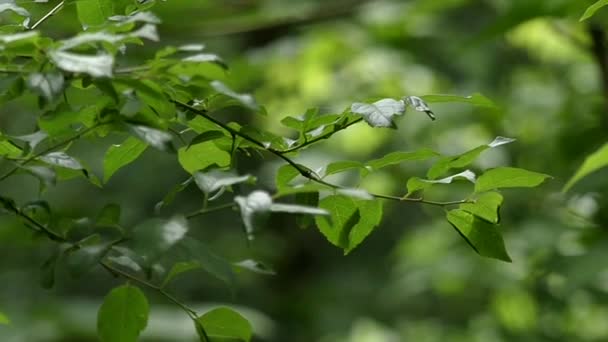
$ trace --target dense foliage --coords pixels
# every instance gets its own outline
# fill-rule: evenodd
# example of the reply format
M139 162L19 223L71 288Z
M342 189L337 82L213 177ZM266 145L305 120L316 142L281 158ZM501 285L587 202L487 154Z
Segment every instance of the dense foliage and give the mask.
M400 87L390 76L401 76L397 70L388 70L385 84L369 76L371 90L344 95L355 100L334 112L323 108L346 102L338 96L321 99L312 89L311 104L298 115L278 115L277 101L289 108L291 86L317 81L281 73L290 68L288 58L273 61L264 55L260 73L276 83L262 84L256 97L245 91L255 89L256 67L237 60L234 66L195 39L174 44L158 34L166 24L152 11L187 5L147 1L76 0L51 2L0 1L0 44L1 102L6 111L28 112L28 117L9 116L0 128L3 190L0 195L4 218L3 242L16 241L41 265L36 275L42 287L51 291L59 282L87 283L103 277L117 280L97 305L97 336L103 341L135 341L151 325L149 314L156 302L169 303L184 312L201 341L237 340L250 341L254 334L262 339L261 324L234 306L216 306L199 310L180 298L199 288L174 284L203 269L232 293L248 271L259 277L280 277L284 267L276 267L266 251L281 238L287 249L301 250L300 241L282 237L294 235L273 227L312 227L345 255L366 247L365 240L385 233L373 231L385 225L385 206L398 216L403 207L429 210L430 228L405 237L397 251L412 259L401 266L409 276L438 264L462 263L470 251L459 249L446 256L442 250L456 237L478 255L511 263L510 244L503 241L502 205L512 206L511 225L519 215L569 225L594 226L593 219L570 209L575 204L587 211L594 196L568 197L579 181L608 164L607 145L588 156L577 171L569 165L562 171L542 162L553 150L545 148L510 163L501 150L548 134L545 114L521 114L521 104L529 101L540 110L551 109L552 93L547 103L529 99L543 96L542 82L522 73L523 84L539 82L537 86L516 90L505 106L515 114L508 116L502 106L476 91L485 92L482 81L468 96L431 94L439 87L424 86L425 71L408 70L423 84ZM539 2L514 1L500 21L468 44L478 44L510 30L509 39L527 49L536 43L521 25L546 25L529 19L550 14L554 16L582 15L581 20L594 20L607 1L586 5L567 1ZM536 307L529 293L515 287L493 295L497 316L510 334L535 333ZM352 53L339 37L317 33L319 42L308 59L328 70ZM483 119L463 118L473 124L474 145L442 152L428 132L444 122L437 130L454 132L444 143L460 147L466 134L448 114L475 112ZM519 263L542 264L536 271L549 273L549 287L564 281L545 264L552 252L526 254L537 242L521 247L532 233L514 231L522 236L515 248ZM385 22L369 19L369 31L392 44L399 42L400 17ZM562 194L523 192L504 193L509 188L534 188L551 179L550 174L571 179L557 182ZM446 269L434 286L448 295L465 285ZM352 144L351 152L323 154L320 161L307 159L322 143L330 144ZM214 241L196 231L204 218L217 231L232 230L229 241ZM451 4L419 5L420 17L467 4L466 0ZM569 237L592 251L598 238L596 230ZM99 203L76 189L91 187L102 203L93 212L87 202ZM398 139L405 130L409 149L399 143L381 145L383 140ZM367 144L377 151L373 156L353 153ZM10 323L10 311L0 307L0 323ZM138 161L146 165L136 173L123 173ZM333 56L332 43L343 47L345 57ZM537 203L545 201L556 211L549 215ZM399 3L366 4L388 10ZM146 152L163 161L161 165L145 159ZM398 186L382 184L381 178L390 177ZM374 256L367 256L367 268L375 268ZM494 262L483 267L495 269L508 266ZM219 219L222 212L227 217L239 216L239 221ZM222 296L207 295L206 301L221 301ZM567 218L554 214L564 209L572 215ZM567 37L579 40L579 31L571 31ZM357 129L350 141L338 140ZM562 58L577 60L577 50ZM452 270L473 273L471 266ZM583 264L592 274L597 266ZM272 164L272 172L258 167ZM60 31L52 24L63 20ZM297 304L306 299L286 298ZM588 134L565 130L563 134ZM265 241L268 229L274 236ZM343 85L345 93L355 87Z

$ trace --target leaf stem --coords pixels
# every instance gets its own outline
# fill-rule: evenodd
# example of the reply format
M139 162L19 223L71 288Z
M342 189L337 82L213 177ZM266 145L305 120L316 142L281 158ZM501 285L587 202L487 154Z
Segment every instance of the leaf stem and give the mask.
M65 2L66 1L62 1L52 9L45 15L41 18L34 24L31 26L30 30L34 30L35 29L45 21L52 16L58 12L62 9Z
M191 219L208 213L218 211L229 208L232 208L236 206L236 203L227 203L225 204L219 205L215 207L207 208L204 207L201 209L191 213L185 216L186 219Z

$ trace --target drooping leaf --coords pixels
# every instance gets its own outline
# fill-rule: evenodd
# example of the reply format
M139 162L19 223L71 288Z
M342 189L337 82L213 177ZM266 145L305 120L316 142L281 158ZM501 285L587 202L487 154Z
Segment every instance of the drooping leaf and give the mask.
M333 195L322 199L319 203L319 207L330 212L331 217L321 216L317 216L315 221L322 234L333 244L343 249L346 255L358 245L379 225L382 218L382 202L377 200L370 201L357 199L342 195Z
M139 139L132 137L128 137L123 143L112 145L106 152L104 160L104 178L103 182L106 183L116 171L132 162L140 156L147 147L147 144Z
M112 55L105 53L99 53L96 55L87 55L64 51L54 50L49 51L49 56L54 63L60 68L66 71L77 73L83 73L88 74L94 77L111 77L114 62L114 58Z
M99 338L104 342L136 342L141 332L147 326L149 311L149 305L147 299L142 291L134 285L127 284L114 288L106 297L98 312L97 319L97 329Z
M383 99L371 104L361 103L353 103L351 107L351 111L356 114L361 115L368 124L373 127L380 127L397 128L392 118L396 115L402 115L405 110L405 105L403 101L399 101L392 99Z
M608 5L608 0L599 0L596 2L588 7L580 19L580 21L583 21L593 16L597 11L603 7Z
M184 217L180 216L176 216L168 220L157 218L149 219L139 224L133 228L131 239L132 249L142 257L146 262L151 263L157 260L170 248L184 238L188 230L188 223Z
M238 262L232 263L236 268L245 269L250 271L256 273L267 275L274 275L277 273L269 267L263 263L256 260L251 259L247 259Z
M562 192L566 192L579 181L588 175L604 167L608 166L608 144L604 144L604 145L594 152L585 158L585 160L583 163L575 173L568 181L564 187L563 186Z
M265 224L271 210L273 203L271 196L266 191L255 190L246 197L240 196L236 196L234 200L240 208L243 221L248 239L252 241L254 231Z
M483 256L508 262L512 262L506 250L503 239L498 227L477 218L472 214L460 209L456 209L447 212L447 220L476 252Z
M460 205L460 209L464 210L474 215L491 223L495 224L499 223L500 217L499 213L501 205L503 201L503 197L500 193L496 192L486 192L477 196L474 203L465 203Z
M5 11L11 11L21 16L25 17L29 17L30 15L28 11L24 8L17 5L14 0L5 0L0 3L0 13L1 13Z
M173 279L179 275L193 270L202 268L200 262L196 261L190 261L188 262L178 262L174 264L171 268L169 272L165 277L161 285L164 289Z
M229 165L231 157L229 153L217 147L212 141L205 142L193 145L189 148L183 147L178 150L178 159L182 167L191 174L193 174L197 171L206 169L210 166L215 164L219 167L225 167Z
M396 165L408 161L420 161L430 159L439 156L439 153L436 152L429 149L421 149L421 150L410 152L392 152L388 154L381 158L368 161L365 165L373 170L377 170L391 165Z
M254 98L249 94L241 94L237 93L231 89L223 83L219 81L213 81L209 84L219 93L234 99L236 100L244 106L252 110L257 111L259 107Z
M467 170L460 173L451 176L436 180L422 179L417 177L413 177L408 180L407 184L408 194L413 193L417 191L426 189L430 187L435 184L449 184L453 181L457 179L463 179L467 180L472 183L475 183L476 179L476 174L469 170Z
M145 126L141 125L129 125L130 130L138 137L149 145L162 151L172 150L171 140L172 142L172 135L169 133L158 129Z
M492 101L483 95L478 93L475 93L469 96L445 95L426 95L421 97L427 102L432 103L447 103L451 102L462 103L467 103L477 107L496 108L496 104Z
M176 185L166 194L164 198L155 205L155 213L159 213L162 208L166 205L172 203L178 193L184 190L188 185L194 181L193 177L190 177L183 182Z
M80 162L74 158L70 156L64 152L50 152L40 157L40 161L41 160L49 164L75 170L80 170L84 169Z
M64 86L64 78L62 73L56 72L51 72L47 73L33 73L29 75L27 83L30 89L31 89L44 97L48 102L52 102L63 90Z
M503 188L526 187L536 187L552 176L544 174L530 171L524 169L507 167L500 167L485 171L478 179L475 186L475 192L478 193Z
M106 21L108 17L112 16L113 10L112 0L78 0L76 3L76 8L79 20L84 29L91 27L98 26L102 25Z
M247 182L251 182L255 180L255 177L248 175L237 176L233 171L224 171L215 169L207 172L197 172L193 175L196 183L200 190L209 195L218 192L222 192L227 187L237 184Z
M417 111L426 113L428 117L432 120L435 120L436 118L434 114L429 107L426 102L420 98L416 96L408 96L403 98L403 103L412 107Z
M202 342L206 340L201 330L202 326L208 338L213 342L225 341L244 342L250 342L252 335L252 327L248 320L236 311L226 307L220 307L207 312L196 319L195 325Z
M457 168L462 168L467 166L473 162L483 151L510 143L515 141L515 139L498 136L493 141L488 144L481 145L477 147L459 155L440 158L428 171L426 176L430 179L435 179L449 171L450 169Z

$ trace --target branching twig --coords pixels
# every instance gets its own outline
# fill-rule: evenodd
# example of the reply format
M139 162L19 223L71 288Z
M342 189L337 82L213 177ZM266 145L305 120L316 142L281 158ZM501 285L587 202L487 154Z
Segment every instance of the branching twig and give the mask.
M52 16L62 9L65 2L66 1L62 1L52 9L45 15L41 18L34 24L31 26L30 30L34 30L35 29L45 21Z

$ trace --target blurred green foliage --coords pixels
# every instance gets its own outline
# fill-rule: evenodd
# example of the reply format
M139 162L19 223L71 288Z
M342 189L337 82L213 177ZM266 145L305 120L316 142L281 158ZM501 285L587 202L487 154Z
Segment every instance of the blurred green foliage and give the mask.
M566 0L489 0L335 1L232 0L228 1L160 1L153 9L163 23L159 27L163 44L206 43L230 64L229 87L251 92L268 114L263 116L225 110L222 115L285 134L291 132L279 124L283 117L304 114L308 108L319 107L321 112L336 113L357 100L431 94L483 94L495 101L495 108L436 102L432 107L438 119L432 123L423 114L410 112L401 119L397 132L356 125L298 156L298 160L316 168L338 160L367 161L397 150L411 151L426 147L452 156L488 143L496 136L516 137L517 142L483 154L471 165L477 170L508 164L553 175L556 179L537 191L510 190L500 220L513 264L477 257L445 221L443 209L386 202L382 226L346 257L313 229L297 229L294 217L277 215L252 245L244 241L237 213L226 211L202 216L191 223L193 233L230 260L259 259L270 265L277 275L267 276L242 271L237 274L234 293L205 272L185 273L169 286L199 309L214 307L217 302L235 305L252 323L256 341L342 341L347 342L410 341L608 341L608 234L606 169L595 172L574 185L567 193L559 192L587 157L607 141L606 87L591 31L605 32L608 10L601 9L583 23L578 20L594 1ZM80 278L61 276L51 291L39 287L40 267L51 252L51 244L34 241L11 216L0 216L0 284L0 325L0 341L95 341L96 309L110 287L119 283L98 268ZM66 217L94 216L110 201L121 205L123 226L131 226L154 214L154 206L172 187L187 178L186 172L174 170L172 157L148 148L136 162L115 173L102 191L80 177L49 188L42 196ZM192 323L173 307L150 293L151 315L141 341L195 341ZM404 193L410 176L423 176L430 163L420 161L382 169L360 181L367 189L384 193ZM15 136L29 133L35 125L35 97L5 104L0 111L0 129ZM71 150L97 174L103 170L102 157L113 141L111 137L99 143L76 142ZM79 30L74 2L44 25L57 39ZM261 187L272 188L278 163L253 156L240 160L240 169L255 170ZM22 201L36 196L39 184L19 174L2 185L2 194ZM200 203L200 192L189 187L166 207L167 214L194 211ZM160 42L140 47L120 61L126 66L151 57ZM432 187L433 198L446 198L471 189L462 184L462 189ZM357 172L328 176L344 184L359 184ZM38 19L58 2L27 5Z

